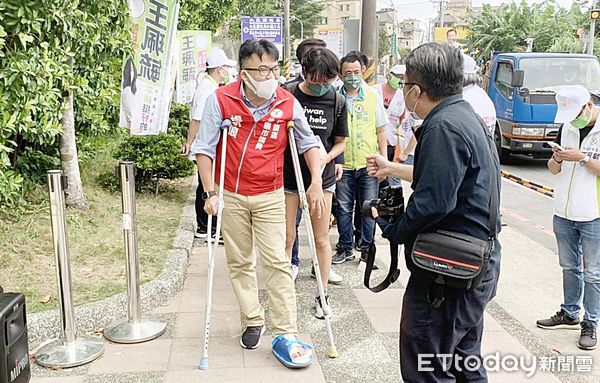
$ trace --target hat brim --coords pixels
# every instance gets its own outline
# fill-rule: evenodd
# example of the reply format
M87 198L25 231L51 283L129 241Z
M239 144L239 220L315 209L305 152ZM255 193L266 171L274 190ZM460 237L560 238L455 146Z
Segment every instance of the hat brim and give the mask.
M224 66L234 67L237 66L237 61L233 60L227 60L226 62L219 65L213 65L215 66L207 65L207 69L211 69Z
M581 108L567 108L561 109L559 108L555 116L554 122L557 123L565 123L570 122L577 118L581 110Z

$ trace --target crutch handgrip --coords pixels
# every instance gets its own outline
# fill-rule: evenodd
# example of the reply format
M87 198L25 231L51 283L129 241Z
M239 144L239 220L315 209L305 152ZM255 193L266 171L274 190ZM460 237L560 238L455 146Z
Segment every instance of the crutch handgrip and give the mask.
M224 130L230 128L232 125L232 121L229 119L224 119L221 124L220 127L221 130Z
M286 127L289 131L290 130L294 128L294 122L295 121L291 120L287 122Z

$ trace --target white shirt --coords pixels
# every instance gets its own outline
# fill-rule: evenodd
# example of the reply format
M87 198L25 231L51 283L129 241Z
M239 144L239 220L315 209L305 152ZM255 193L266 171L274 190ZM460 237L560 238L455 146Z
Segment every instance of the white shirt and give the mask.
M218 85L216 81L207 74L200 82L197 86L194 94L192 104L190 110L190 117L192 120L201 121L202 116L204 108L205 107L207 98L218 89Z
M406 115L400 126L400 133L401 137L403 137L400 141L400 145L403 151L407 147L411 140L414 135L413 128L418 127L423 124L423 120L419 119L414 119L408 109ZM408 155L414 155L414 149L409 153L405 153Z
M496 123L496 113L494 105L491 99L483 89L476 85L472 84L463 88L463 99L469 103L477 114L481 117L493 136Z
M400 124L400 117L404 114L405 108L405 104L402 89L397 89L386 111L389 121L387 125L387 140L390 145L395 146L398 144L398 135L397 129ZM372 87L377 93L382 102L385 100L383 89L384 84L378 84Z

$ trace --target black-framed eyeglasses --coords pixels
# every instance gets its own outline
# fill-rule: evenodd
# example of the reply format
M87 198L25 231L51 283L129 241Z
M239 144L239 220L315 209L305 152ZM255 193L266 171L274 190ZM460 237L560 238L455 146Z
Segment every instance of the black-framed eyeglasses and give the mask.
M272 74L276 77L280 75L280 68L278 65L270 68L267 66L260 66L257 68L244 68L243 70L251 71L255 71L258 72L260 77L263 78L267 78L269 75L269 73L274 73Z

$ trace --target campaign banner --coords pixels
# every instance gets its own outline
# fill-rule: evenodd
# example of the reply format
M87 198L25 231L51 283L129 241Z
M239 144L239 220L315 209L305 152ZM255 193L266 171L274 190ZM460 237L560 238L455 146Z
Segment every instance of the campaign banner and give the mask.
M196 86L203 76L206 70L206 61L207 55L211 48L211 31L198 31L186 30L184 31L177 31L178 53L177 51L178 63L178 71L176 85L176 93L175 102L180 103L191 103L193 98Z
M131 22L131 55L125 60L122 81L120 120L120 126L129 128L132 135L154 135L167 130L169 111L173 85L175 78L175 64L173 58L179 6L177 0L128 0Z

